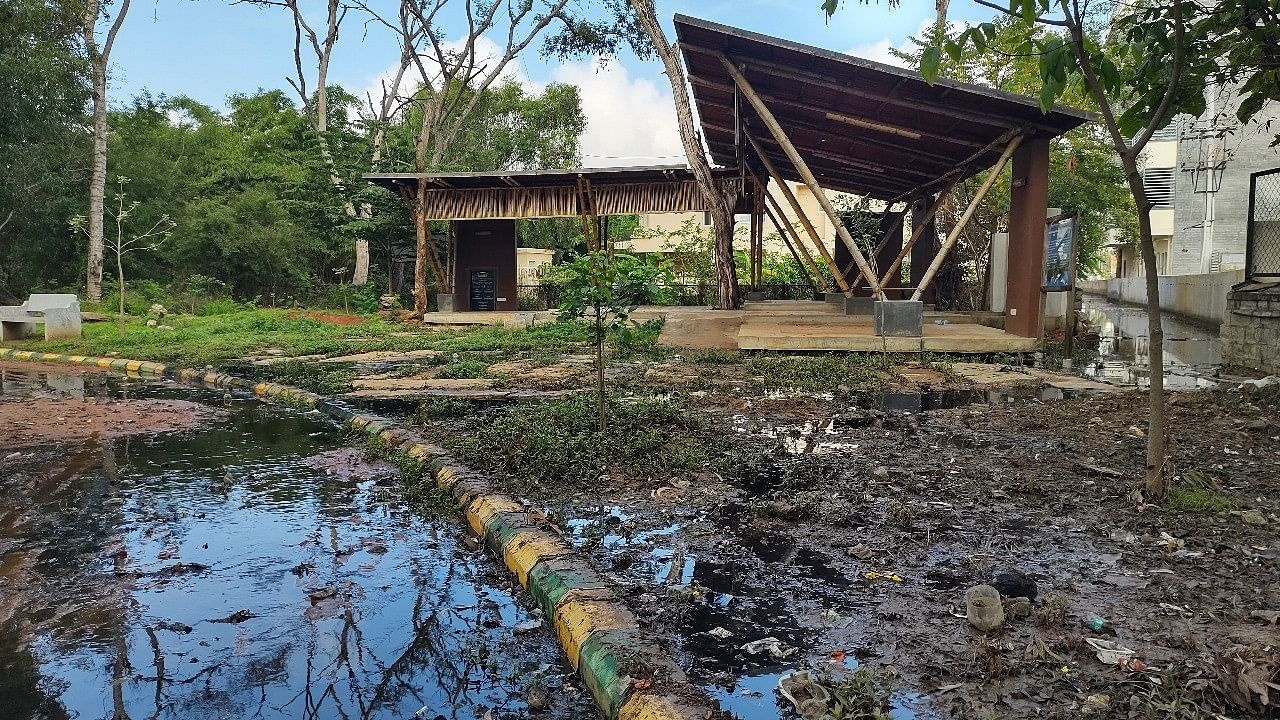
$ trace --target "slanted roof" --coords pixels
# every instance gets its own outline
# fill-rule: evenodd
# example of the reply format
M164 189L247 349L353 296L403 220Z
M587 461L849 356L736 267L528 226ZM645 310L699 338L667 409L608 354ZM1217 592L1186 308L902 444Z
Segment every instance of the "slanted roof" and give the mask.
M1031 135L1058 136L1091 119L1089 112L1058 106L1043 114L1036 100L985 87L943 80L930 85L916 72L677 14L675 25L706 143L716 165L737 166L741 153L753 155L748 142L737 134L736 118L742 118L746 130L758 141L785 179L799 181L800 177L744 97L735 97L735 82L720 60L721 53L740 68L824 187L888 200L909 194L961 165L964 177L993 166L1002 151L1000 139L1018 128Z
M479 219L557 217L701 211L708 209L691 170L682 164L657 166L437 173L379 173L364 175L366 180L403 195L416 193L419 183L428 184L424 213L427 219ZM713 173L727 197L734 198L742 194L740 173L729 169L714 169Z

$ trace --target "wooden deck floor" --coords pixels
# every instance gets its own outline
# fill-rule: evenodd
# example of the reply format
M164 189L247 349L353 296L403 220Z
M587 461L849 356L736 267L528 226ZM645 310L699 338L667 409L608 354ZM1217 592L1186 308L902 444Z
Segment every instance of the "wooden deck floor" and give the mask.
M660 342L668 346L701 349L805 351L916 352L981 353L1026 352L1038 349L1037 339L1011 335L992 325L1002 325L1003 316L990 313L925 312L923 338L882 338L874 334L873 319L868 316L845 316L841 305L817 301L766 301L746 304L741 311L721 311L690 307L648 306L638 308L631 317L639 322L660 317L666 320ZM440 327L500 324L510 327L521 327L555 321L554 312L473 312L429 313L425 324Z
M926 312L922 338L879 337L874 334L873 318L866 316L845 316L839 306L821 302L794 301L749 303L740 311L729 312L690 308L663 308L666 321L660 342L671 346L707 349L742 350L899 352L908 353L928 351L958 353L1026 352L1038 349L1037 339L1020 337L980 323L999 319L981 314Z

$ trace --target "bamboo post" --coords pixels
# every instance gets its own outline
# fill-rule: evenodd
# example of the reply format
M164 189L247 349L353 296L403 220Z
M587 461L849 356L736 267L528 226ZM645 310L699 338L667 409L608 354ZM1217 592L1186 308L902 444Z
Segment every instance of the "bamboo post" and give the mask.
M835 227L838 237L845 243L863 275L867 278L873 293L883 299L885 298L878 279L847 230L839 220L837 213L811 171L785 133L773 115L739 69L722 53L717 53L720 61L733 78L736 84L754 108L759 116L786 154L805 183L813 193L826 214Z
M825 286L821 272L805 247L797 241L794 245L784 228L780 222L766 205L765 214L774 226L797 262L802 268L807 270L806 276L816 292L822 292ZM803 256L803 262L795 249L797 244Z
M825 264L831 272L835 283L846 296L851 296L851 289L836 263L819 238L816 243ZM766 194L767 201L774 203L774 210L779 219L785 219L785 215L776 199ZM795 240L799 246L807 251L798 233L796 233Z
M845 277L836 264L830 252L826 249L825 244L793 193L774 165L764 153L755 138L747 134L748 139L767 172L777 185L793 211L831 270L837 284L846 295L851 295L851 289ZM768 194L766 185L765 198L777 204L777 200ZM786 217L779 206L777 210L779 217ZM797 242L799 242L799 237L797 232Z
M908 240L894 261L886 271L884 277L881 281L882 285L900 266L902 262L910 252L925 230L928 224L939 211L949 193L958 181L958 175L957 179L948 184L939 195L937 199L926 214L922 222L918 223Z
M1024 136L1020 134L1014 137L1006 147L998 162L992 168L988 176L971 201L964 212L943 243L937 255L926 271L911 298L914 302L920 300L923 290L928 287L939 270L946 257L982 200L990 189L1008 161L1021 142Z
M874 257L878 257L885 245L897 231L901 238L900 230L906 216L905 209L893 223L884 236L877 245L875 249ZM859 282L864 278L860 270L852 284L855 290ZM880 285L884 285L889 275L887 272L885 278L880 280ZM885 213L889 213L893 205L891 204L886 207ZM853 263L845 268L846 273L852 269Z

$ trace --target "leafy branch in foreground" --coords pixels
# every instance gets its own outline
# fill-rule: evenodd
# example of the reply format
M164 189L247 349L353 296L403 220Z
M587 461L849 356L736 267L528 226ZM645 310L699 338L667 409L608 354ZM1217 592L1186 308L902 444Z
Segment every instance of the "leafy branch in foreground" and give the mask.
M630 315L639 304L659 300L672 280L666 271L633 255L600 250L587 253L561 268L564 286L560 308L560 321L586 319L592 328L595 347L600 428L603 432L607 426L607 404L606 400L603 345L608 334L624 334L631 326Z

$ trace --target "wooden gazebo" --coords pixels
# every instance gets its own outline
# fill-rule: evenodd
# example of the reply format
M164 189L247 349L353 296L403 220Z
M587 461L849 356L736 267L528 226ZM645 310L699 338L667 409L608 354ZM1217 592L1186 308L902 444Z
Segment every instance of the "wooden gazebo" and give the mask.
M985 87L947 81L930 84L915 72L677 14L675 25L706 144L714 163L742 169L747 184L774 181L806 233L802 235L781 222L782 207L768 192L762 214L772 219L779 233L802 248L807 238L846 294L864 285L873 300L905 296L911 301L928 300L932 280L967 222L1006 162L1013 164L1006 330L1027 337L1039 336L1041 278L1047 199L1049 141L1089 120L1088 112L1058 107L1044 114L1035 100ZM868 259L836 217L826 191L844 191L886 202L882 241ZM993 171L939 247L920 239L936 237L933 220L948 189L988 168ZM838 231L836 253L831 257L784 180L807 184ZM900 263L909 255L911 272L909 293L897 288ZM906 243L900 242L906 207L911 207L912 230Z
M985 87L945 81L930 84L915 72L677 14L675 25L704 139L721 193L749 218L753 285L758 282L766 218L815 280L830 274L848 313L876 313L875 334L922 338L924 305L932 300L932 283L969 219L1006 165L1012 165L1005 331L1021 338L1039 338L1050 140L1090 120L1089 113L1059 106L1042 113L1038 101ZM589 242L600 237L600 218L613 214L707 210L690 170L682 166L518 172L378 174L367 178L412 199L420 183L429 183L421 213L426 219L483 220L565 216L580 216ZM880 242L866 253L838 220L827 192L848 192L884 202ZM955 185L986 170L992 170L945 237L939 239L934 220L944 198ZM834 253L827 247L787 181L806 184L838 233ZM785 220L784 204L799 221L800 231ZM909 257L910 281L903 282L900 267ZM910 210L911 231L903 231Z

